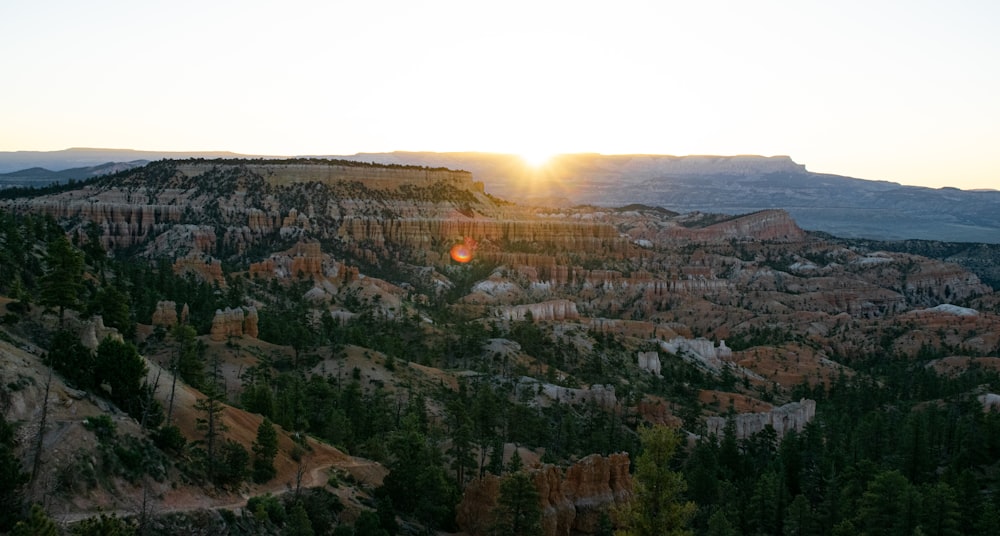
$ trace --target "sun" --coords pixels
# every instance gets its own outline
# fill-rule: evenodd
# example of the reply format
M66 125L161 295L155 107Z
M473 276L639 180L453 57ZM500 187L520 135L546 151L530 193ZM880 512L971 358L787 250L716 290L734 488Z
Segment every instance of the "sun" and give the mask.
M535 168L539 168L544 166L550 162L554 155L552 152L537 150L531 150L527 151L518 152L520 157L528 166Z

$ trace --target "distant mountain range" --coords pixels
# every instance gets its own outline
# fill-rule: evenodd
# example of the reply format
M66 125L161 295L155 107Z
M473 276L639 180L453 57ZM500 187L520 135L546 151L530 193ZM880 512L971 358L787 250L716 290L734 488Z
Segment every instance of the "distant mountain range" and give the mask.
M314 155L318 158L334 158L381 163L408 164L468 170L492 195L516 201L560 205L585 204L616 206L641 203L681 212L695 211L737 214L772 208L786 209L803 228L843 237L888 240L919 239L944 241L1000 243L1000 190L970 191L948 188L935 189L811 172L787 156L696 156L576 154L558 156L539 170L528 166L517 156L489 153L392 152L349 155ZM164 152L98 149L71 149L51 152L0 152L0 185L29 185L83 178L108 173L163 158L276 158L223 152Z
M106 149L73 148L59 151L30 151L0 152L0 188L12 186L41 186L73 180L85 180L93 177L110 174L144 165L151 161L167 158L228 158L251 157L229 152L180 152L142 151L126 149Z

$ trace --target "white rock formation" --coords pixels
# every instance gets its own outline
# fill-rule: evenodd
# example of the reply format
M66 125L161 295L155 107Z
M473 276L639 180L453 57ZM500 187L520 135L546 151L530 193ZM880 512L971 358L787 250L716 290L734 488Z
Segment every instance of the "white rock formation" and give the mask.
M676 337L668 341L659 341L661 348L670 353L676 354L685 358L692 358L697 361L716 371L720 370L723 365L723 360L732 356L732 350L726 346L723 339L717 348L713 342L705 338L689 339L681 337Z
M513 306L500 307L495 310L495 315L500 318L512 321L520 321L525 319L529 314L534 321L564 320L578 320L580 317L574 302L563 299L538 303Z
M980 402L983 406L985 411L992 411L1000 409L1000 395L992 393L985 393L977 397Z
M516 389L520 393L530 390L527 393L545 397L552 401L558 401L562 403L594 403L605 409L613 409L617 403L614 385L592 385L588 388L569 388L542 382L530 377L521 377L518 381Z
M769 412L741 414L735 415L735 435L737 439L745 439L763 430L767 425L771 425L775 430L779 439L783 437L790 430L802 431L805 425L815 417L816 401L808 399L803 399L798 402L793 402L773 409ZM724 435L727 422L727 417L714 416L706 418L707 434L720 436Z
M109 337L120 342L124 341L121 335L115 328L109 328L104 325L102 316L98 315L94 315L91 319L84 324L80 332L80 336L81 344L92 350L96 350L99 344L104 338Z
M979 312L974 309L962 307L951 304L940 304L927 310L951 314L957 316L977 316Z
M661 364L657 350L648 352L638 352L638 364L640 369L645 370L656 376L661 377Z

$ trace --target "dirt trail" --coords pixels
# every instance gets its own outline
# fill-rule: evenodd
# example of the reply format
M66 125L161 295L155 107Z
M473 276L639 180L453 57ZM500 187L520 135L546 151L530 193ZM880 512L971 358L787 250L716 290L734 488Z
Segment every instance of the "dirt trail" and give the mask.
M231 494L215 497L207 496L202 488L180 488L167 492L161 499L151 498L146 508L153 514L182 512L206 509L225 509L237 511L245 507L251 497L267 494L278 495L294 492L296 488L295 482L298 472L291 474L289 479L278 477L267 483L254 486L240 495ZM304 460L305 466L301 481L301 489L326 486L328 479L327 472L332 468L344 470L354 475L364 475L384 477L385 470L379 463L353 458L346 463L336 463L329 461L315 465L309 465L307 456ZM102 514L115 515L122 517L137 516L142 509L140 503L130 508L108 509L60 513L52 512L53 518L65 525Z

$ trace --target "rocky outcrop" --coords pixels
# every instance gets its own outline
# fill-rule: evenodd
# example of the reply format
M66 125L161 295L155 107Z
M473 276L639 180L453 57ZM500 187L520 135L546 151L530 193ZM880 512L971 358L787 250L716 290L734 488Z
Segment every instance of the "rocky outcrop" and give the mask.
M247 171L262 176L270 184L277 186L299 183L307 183L314 182L323 184L355 182L370 188L387 189L398 189L404 186L426 186L440 182L452 183L464 187L481 189L482 185L475 185L472 179L472 174L466 171L457 171L441 168L434 169L414 166L399 166L387 167L363 165L358 166L344 165L333 162L312 161L307 163L293 163L277 162L244 164L239 167ZM217 164L207 163L194 163L177 166L179 172L192 177L200 176Z
M283 279L301 278L308 279L338 279L338 283L347 283L357 278L358 272L356 268L352 270L335 261L330 255L323 253L320 243L316 242L299 242L289 249L283 252L273 254L265 260L250 265L248 272L251 277L259 277Z
M539 303L500 307L495 310L494 315L508 321L521 321L530 317L534 322L545 321L579 320L580 316L574 302L563 299Z
M985 393L978 396L977 399L983 406L984 411L988 412L1000 410L1000 395L992 393Z
M653 322L633 320L600 318L593 318L583 320L588 323L591 329L599 333L609 333L618 334L646 339L656 339L667 340L675 338L679 336L673 327L661 325Z
M246 307L246 312L244 316L244 334L253 338L257 338L259 333L258 324L259 321L257 309L253 306Z
M217 310L211 324L210 337L212 341L222 341L245 335L256 338L258 333L258 315L255 307L249 307L232 309L228 307L224 310Z
M656 425L662 425L677 429L683 428L683 420L672 413L670 403L661 397L646 394L638 403L636 407L636 413L646 422Z
M741 414L734 416L735 435L737 439L745 439L761 431L768 425L772 426L777 433L779 440L790 430L802 431L805 425L815 417L816 405L815 400L804 399L772 409L770 412ZM707 434L720 436L724 435L727 422L727 417L712 416L707 418Z
M575 513L571 533L595 534L599 527L601 513L606 512L609 505L621 505L630 499L632 490L632 480L629 471L629 459L627 454L621 453L604 457L597 455L587 456L567 469L565 475L565 494L575 508Z
M542 382L530 377L524 376L519 379L515 387L518 392L528 396L544 396L548 401L573 404L580 403L592 403L609 410L614 408L617 404L617 399L613 385L603 385L597 384L584 388L570 388Z
M735 217L719 223L699 228L691 228L678 225L667 230L660 238L678 240L709 243L736 240L781 241L792 242L803 241L806 237L805 232L800 228L785 210L764 210L751 214Z
M81 344L92 350L96 350L102 340L109 337L120 342L124 341L121 335L116 328L105 327L103 319L100 315L96 315L84 323L80 331L80 336Z
M991 292L990 287L982 283L978 277L955 264L911 256L907 256L907 260L913 263L914 269L908 271L905 276L904 291L908 298L918 303L931 305L949 301L959 301Z
M670 353L683 357L692 358L714 370L720 370L724 360L732 356L732 350L727 347L723 339L717 348L712 341L703 338L691 339L677 337L670 340L660 342L661 348Z
M78 220L96 222L102 231L102 245L106 248L113 249L132 246L145 240L157 232L161 232L174 223L180 222L183 210L179 205L151 204L145 196L140 197L132 192L113 189L99 192L84 190L79 190L58 196L20 200L8 205L14 211L29 211L48 215L58 220Z
M196 253L189 254L191 255L176 259L173 265L173 270L175 274L183 276L186 275L192 275L200 279L209 283L216 284L223 289L227 286L225 278L222 272L221 261L214 258Z
M539 493L542 512L543 533L547 536L561 536L595 534L602 513L628 500L632 491L632 481L629 472L629 458L626 452L607 456L591 455L564 470L552 465L544 465L528 470ZM471 536L478 536L488 534L499 492L500 477L488 473L483 479L475 480L466 487L461 501L456 510L459 528Z
M176 303L173 301L159 301L152 315L152 325L170 328L176 325L178 321L178 317Z
M645 370L656 376L661 376L661 364L658 352L654 351L647 352L638 352L638 365L640 369Z

